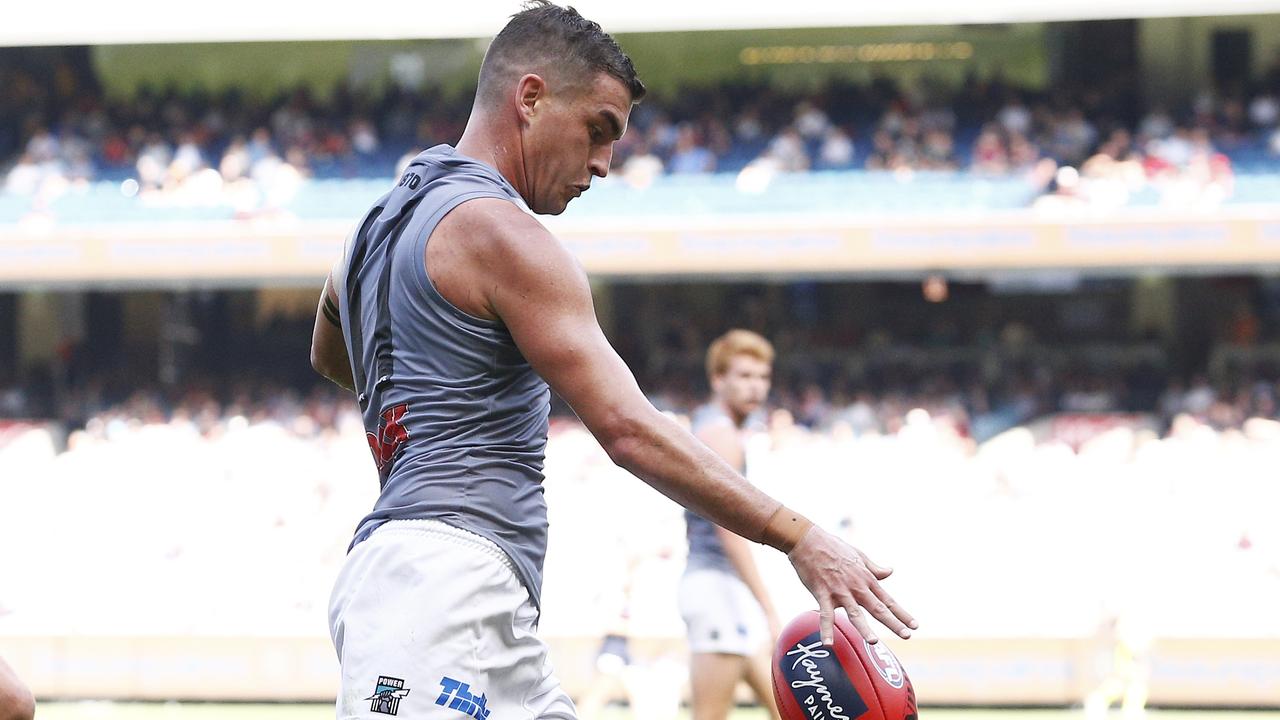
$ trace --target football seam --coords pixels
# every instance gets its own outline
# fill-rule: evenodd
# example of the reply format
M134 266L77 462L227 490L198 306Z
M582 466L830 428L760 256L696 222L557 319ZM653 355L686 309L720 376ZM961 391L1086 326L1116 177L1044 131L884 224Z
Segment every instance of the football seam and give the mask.
M770 683L773 694L775 704L779 717L785 718L784 711L784 695L792 690L789 687L785 688L786 692L780 691L776 676L773 672L774 668L770 668ZM804 712L803 706L798 708L803 716ZM775 658L772 663L776 666L778 663ZM792 702L795 702L793 695Z
M779 696L773 665L777 663L771 654L770 660L771 664L770 669L770 688L773 694L775 705L781 714L781 699Z
M886 709L875 680L862 660L861 655L845 631L837 625L836 629L840 631L853 650L855 657L858 661L860 668L867 676L876 701L876 705L879 710L882 720L890 720L886 713ZM864 642L863 638L855 632L858 642ZM874 660L870 662L874 665ZM877 669L876 674L880 674Z

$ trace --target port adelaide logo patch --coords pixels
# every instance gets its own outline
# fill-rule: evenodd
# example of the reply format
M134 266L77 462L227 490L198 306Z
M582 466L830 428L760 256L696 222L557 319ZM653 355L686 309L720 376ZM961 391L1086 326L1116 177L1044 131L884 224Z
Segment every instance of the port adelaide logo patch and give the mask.
M400 701L411 692L406 688L404 679L385 676L378 676L375 692L365 700L371 700L371 712L396 716L398 712Z

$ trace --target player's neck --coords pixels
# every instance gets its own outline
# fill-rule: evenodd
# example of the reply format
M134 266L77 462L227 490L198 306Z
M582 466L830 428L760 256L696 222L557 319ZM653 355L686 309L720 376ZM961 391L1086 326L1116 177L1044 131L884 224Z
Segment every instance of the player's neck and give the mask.
M491 166L495 169L523 196L525 195L524 169L518 136L496 127L482 115L473 113L460 139L455 147L457 153Z
M744 428L748 416L737 413L733 409L728 403L718 398L716 398L713 402L731 421L736 428L740 430Z

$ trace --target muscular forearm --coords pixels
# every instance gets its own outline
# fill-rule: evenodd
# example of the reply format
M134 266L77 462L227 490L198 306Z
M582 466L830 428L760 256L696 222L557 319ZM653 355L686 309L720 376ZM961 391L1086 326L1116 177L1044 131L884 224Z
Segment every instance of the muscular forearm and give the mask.
M602 442L614 461L675 501L736 534L756 542L766 542L765 526L780 507L780 503L748 483L722 459L669 418L650 407L636 412L632 418L614 421L620 428L602 438ZM776 542L769 542L780 549L790 550Z
M354 382L349 364L337 366L322 368L316 368L319 373L326 378L344 389L351 392L355 392Z
M311 353L311 362L314 369L323 376L346 390L354 392L354 382L351 368L344 345L331 342L319 342L320 333L317 331L317 340L313 341Z
M333 290L332 276L326 278L325 285L319 301L314 325L310 357L313 368L319 373L344 389L354 392L354 382L351 366L342 333L340 317L336 295Z

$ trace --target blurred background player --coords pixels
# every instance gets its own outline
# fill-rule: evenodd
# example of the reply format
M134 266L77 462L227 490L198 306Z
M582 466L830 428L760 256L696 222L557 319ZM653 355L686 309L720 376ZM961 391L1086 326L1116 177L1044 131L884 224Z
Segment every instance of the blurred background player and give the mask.
M632 720L677 720L688 670L684 650L647 642L655 614L671 612L666 603L660 608L652 601L657 595L668 599L675 593L653 586L655 572L668 579L678 547L683 544L683 514L670 514L655 523L651 512L635 513L645 515L641 530L631 523L619 521L617 515L597 513L582 519L590 524L587 535L597 544L597 558L608 558L596 563L591 579L594 591L588 603L601 639L591 664L591 676L583 681L584 691L574 699L581 718L598 718L607 713L606 707L624 702ZM647 489L633 486L627 477L627 485L613 487L610 496L616 503L635 509L641 503L649 502ZM684 428L689 429L687 415L672 416ZM681 536L672 534L678 524Z
M679 592L680 612L687 626L691 654L690 675L694 720L721 720L729 715L738 682L746 681L762 706L778 717L772 694L767 659L769 642L780 634L778 616L756 566L748 541L687 510L688 563ZM774 351L767 339L748 330L734 329L714 341L707 351L706 366L713 397L695 412L691 425L695 436L745 476L746 468L743 436L750 418L761 408L769 392Z
M632 690L633 684L628 677L633 661L630 643L630 613L632 577L641 557L629 547L623 534L613 534L614 551L621 561L614 563L606 563L594 580L600 589L593 605L600 610L603 636L594 661L594 670L585 694L578 698L576 703L580 716L586 718L599 717L611 700L618 695L624 695L633 707L637 700ZM608 527L617 528L618 523L608 522Z
M1085 699L1084 707L1086 720L1106 720L1110 706L1120 701L1123 720L1141 720L1145 717L1150 671L1149 660L1152 641L1150 631L1133 611L1122 607L1106 614L1098 629L1096 662L1100 681Z
M30 720L34 717L35 703L34 698L31 693L8 664L0 657L0 720Z

